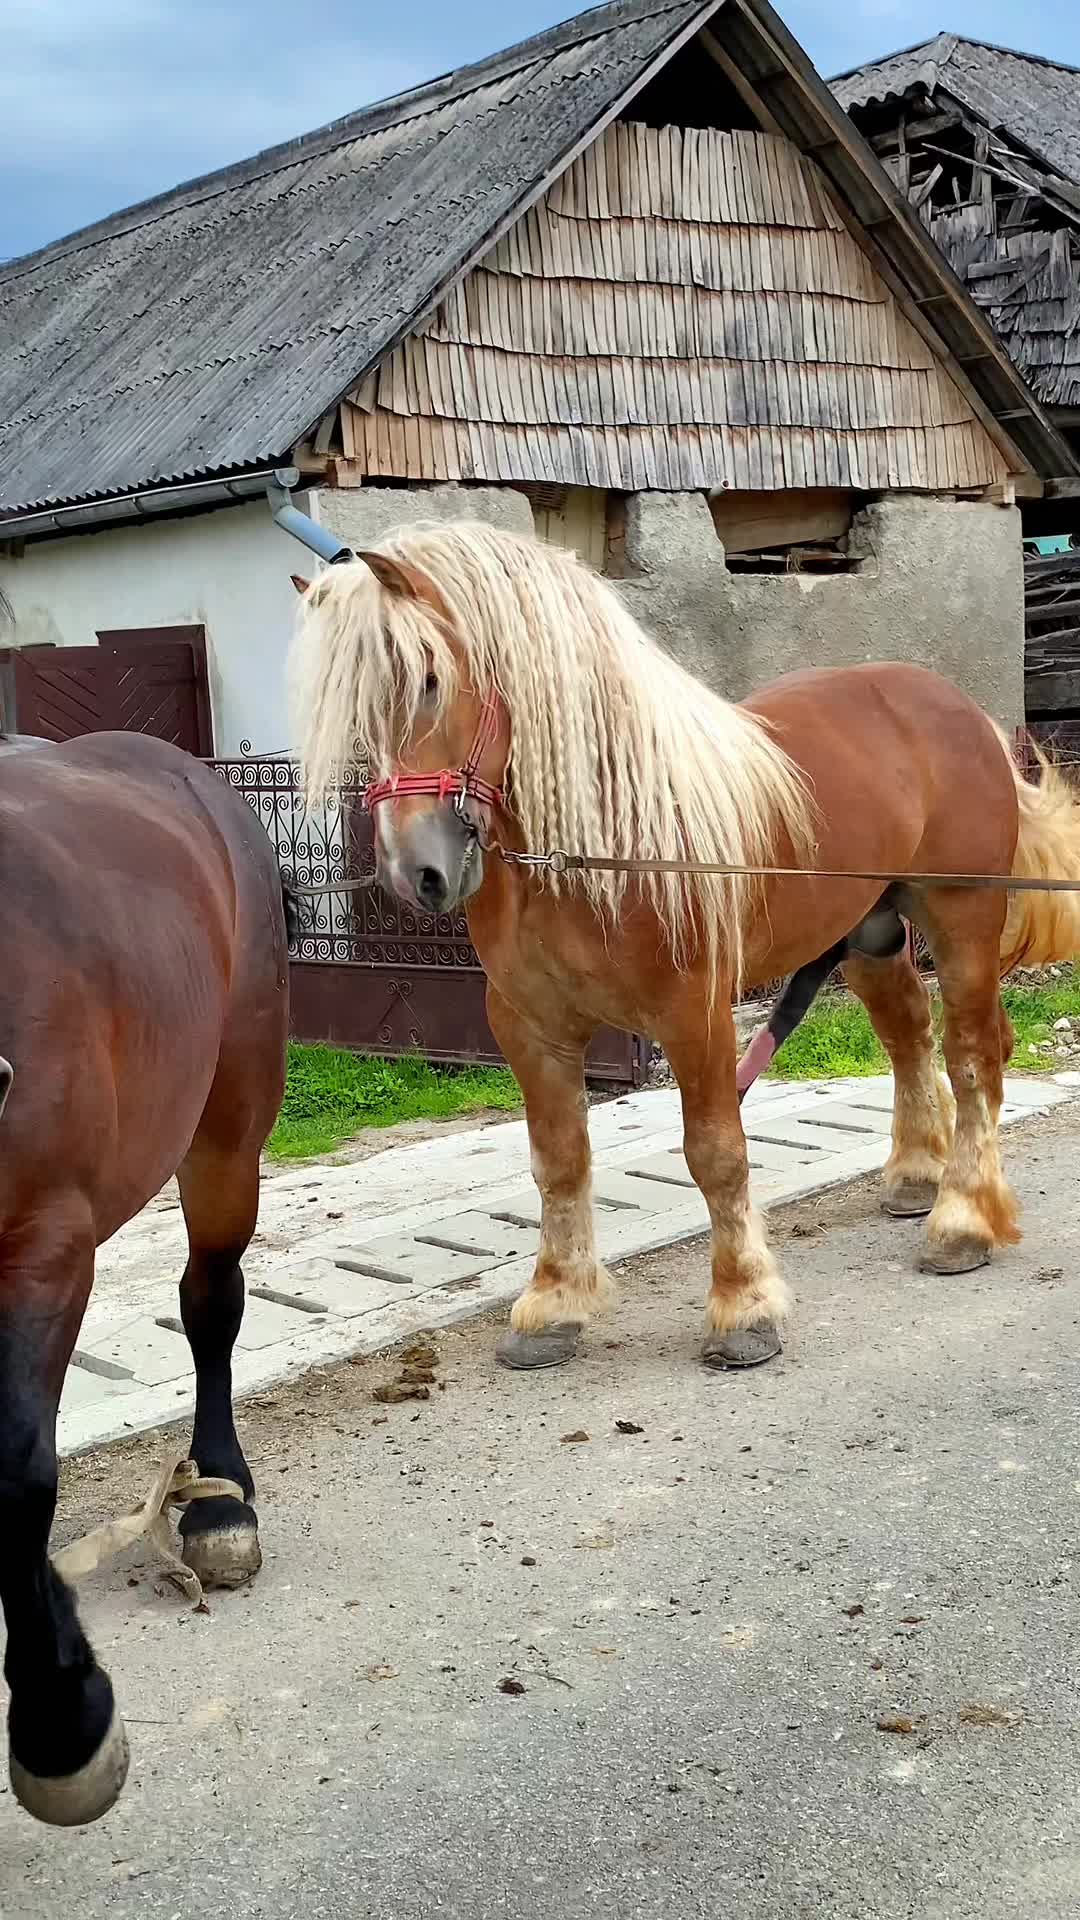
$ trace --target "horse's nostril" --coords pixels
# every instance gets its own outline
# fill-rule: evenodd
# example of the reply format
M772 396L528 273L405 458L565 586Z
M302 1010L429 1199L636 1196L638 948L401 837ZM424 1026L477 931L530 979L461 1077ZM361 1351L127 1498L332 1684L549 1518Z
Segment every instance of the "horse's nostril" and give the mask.
M425 866L418 869L416 877L416 896L426 905L434 909L442 905L445 900L447 892L445 877L437 868Z

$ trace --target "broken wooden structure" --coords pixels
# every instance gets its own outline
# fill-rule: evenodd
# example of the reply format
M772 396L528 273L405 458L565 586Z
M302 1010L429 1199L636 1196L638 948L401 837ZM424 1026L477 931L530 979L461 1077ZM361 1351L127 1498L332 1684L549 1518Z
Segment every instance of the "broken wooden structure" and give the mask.
M1029 729L1041 744L1053 750L1055 758L1080 759L1080 548L1068 552L1044 554L1033 551L1025 555L1025 660L1026 704Z
M1059 426L1080 431L1080 71L943 33L926 45L872 64L833 82L834 91L993 325L1029 385Z
M1027 384L1074 449L1080 448L1080 71L946 33L932 41L873 63L831 82L835 93L990 322ZM1048 556L1030 552L1025 560L1027 711L1037 725L1080 717L1080 555ZM1045 500L1024 505L1025 533L1064 532L1080 537L1080 499L1074 484L1048 486Z

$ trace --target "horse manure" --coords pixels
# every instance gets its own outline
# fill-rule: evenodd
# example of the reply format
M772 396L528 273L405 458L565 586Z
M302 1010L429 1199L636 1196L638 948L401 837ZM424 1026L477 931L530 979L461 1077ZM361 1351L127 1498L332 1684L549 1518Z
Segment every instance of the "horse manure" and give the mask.
M625 1435L642 1435L645 1430L643 1426L630 1420L616 1419L615 1424L616 1431Z
M590 1439L590 1435L583 1429L579 1429L561 1436L560 1444L565 1445L587 1443Z
M373 1399L382 1404L395 1404L411 1400L426 1401L430 1399L430 1389L427 1385L412 1384L402 1379L377 1386L373 1390Z
M1001 1708L991 1705L970 1702L962 1704L958 1710L957 1717L959 1724L969 1727L1007 1729L1015 1724L1017 1716Z
M512 1676L507 1676L498 1681L498 1690L503 1694L516 1697L526 1694L526 1688L523 1682Z
M876 1723L877 1730L884 1733L904 1735L910 1735L916 1732L920 1723L917 1719L904 1715L897 1714L880 1716Z

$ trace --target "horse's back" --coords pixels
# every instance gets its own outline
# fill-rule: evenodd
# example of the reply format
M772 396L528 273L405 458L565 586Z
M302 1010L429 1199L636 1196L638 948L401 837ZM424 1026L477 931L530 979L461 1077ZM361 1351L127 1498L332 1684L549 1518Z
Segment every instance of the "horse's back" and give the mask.
M904 661L795 671L757 690L742 704L761 718L807 780L820 818L816 866L840 872L875 871L899 875L929 871L1010 872L1017 837L1018 813L1014 775L998 729L970 696L930 669ZM776 882L769 888L769 924L775 927L819 926L821 952L861 920L874 904L875 887L852 882ZM798 943L774 952L765 928L760 966L776 974L802 962Z
M928 719L946 714L972 720L984 727L990 725L985 712L969 694L932 668L910 661L881 661L833 667L801 666L756 689L742 704L750 711L770 714L808 705L822 712L832 711L843 717L865 711L868 702L877 709L894 713L906 728L912 724L921 728Z

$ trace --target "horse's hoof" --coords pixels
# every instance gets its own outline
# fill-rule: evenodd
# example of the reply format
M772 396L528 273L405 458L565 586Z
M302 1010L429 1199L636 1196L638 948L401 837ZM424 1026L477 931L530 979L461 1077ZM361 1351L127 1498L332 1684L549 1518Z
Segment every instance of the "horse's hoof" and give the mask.
M761 1320L750 1326L722 1331L712 1331L705 1338L702 1349L702 1360L707 1367L719 1370L744 1369L762 1365L782 1353L782 1343L778 1328L771 1320Z
M521 1332L511 1329L500 1340L496 1349L496 1357L500 1364L515 1370L523 1370L547 1368L564 1364L576 1355L581 1327L571 1323L558 1323L534 1332Z
M254 1508L230 1498L192 1503L181 1519L182 1561L197 1577L204 1589L240 1587L250 1581L261 1569L262 1557Z
M966 1235L946 1245L928 1245L924 1251L919 1262L920 1271L945 1275L959 1275L976 1270L990 1263L992 1252L991 1245L972 1235Z
M118 1799L127 1777L130 1755L125 1729L119 1713L115 1709L107 1732L95 1754L74 1774L54 1777L37 1775L25 1770L12 1754L9 1761L11 1785L15 1797L24 1809L36 1819L54 1826L77 1826L91 1823L109 1811Z
M938 1187L930 1181L904 1180L885 1192L882 1204L884 1211L893 1217L902 1218L923 1217L931 1213L938 1197Z

